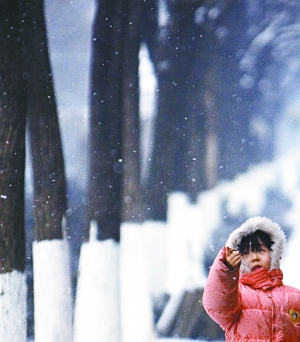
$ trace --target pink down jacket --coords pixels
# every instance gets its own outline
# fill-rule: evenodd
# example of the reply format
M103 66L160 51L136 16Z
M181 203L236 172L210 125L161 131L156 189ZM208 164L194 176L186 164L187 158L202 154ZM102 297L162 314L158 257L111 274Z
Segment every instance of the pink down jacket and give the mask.
M288 342L300 342L300 291L295 288L283 285L282 280L283 276L280 269L273 269L269 270L262 268L247 274L239 275L239 269L230 270L224 263L225 253L225 248L222 248L214 262L210 270L203 296L203 304L205 309L212 319L218 323L226 333L226 341L233 342L241 341L246 342L277 342L281 341Z

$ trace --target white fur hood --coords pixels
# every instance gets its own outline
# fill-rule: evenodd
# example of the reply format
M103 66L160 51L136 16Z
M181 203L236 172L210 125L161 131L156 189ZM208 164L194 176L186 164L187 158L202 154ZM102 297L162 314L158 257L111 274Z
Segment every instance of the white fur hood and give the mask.
M265 217L258 216L250 218L238 228L231 233L225 245L237 250L238 243L239 245L243 237L249 234L253 233L257 230L260 230L264 232L269 235L271 239L274 243L272 246L271 257L271 264L270 269L276 269L280 268L280 260L283 254L286 242L286 238L284 233L278 224ZM247 273L250 271L242 264L241 269L241 273Z

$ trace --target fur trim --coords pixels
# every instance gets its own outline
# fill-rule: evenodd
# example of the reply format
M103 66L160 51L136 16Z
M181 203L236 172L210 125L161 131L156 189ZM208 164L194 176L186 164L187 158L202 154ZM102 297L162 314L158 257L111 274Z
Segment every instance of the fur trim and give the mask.
M233 249L237 249L238 243L239 245L243 237L255 232L256 230L260 230L264 232L269 235L271 239L274 243L272 247L271 256L271 264L270 269L276 269L280 268L280 260L283 254L286 242L286 237L284 233L278 224L265 217L258 216L250 218L238 228L231 233L228 238L226 245ZM243 263L241 266L241 273L249 273L250 270Z

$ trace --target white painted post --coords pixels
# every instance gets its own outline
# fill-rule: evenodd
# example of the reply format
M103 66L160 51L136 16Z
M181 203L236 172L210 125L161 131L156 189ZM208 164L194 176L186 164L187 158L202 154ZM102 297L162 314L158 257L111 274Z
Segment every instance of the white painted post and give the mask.
M13 272L9 273L0 274L0 342L26 342L26 278L25 274L14 270Z
M142 247L141 238L141 224L126 223L121 225L121 295L122 329L122 342L150 342L155 341L155 337L152 313L150 293L148 287L147 272L145 264L145 258Z
M103 241L96 240L97 230L97 224L92 220L90 230L90 240L82 245L81 249L79 265L79 272L75 305L74 328L74 342L120 342L120 312L119 279L119 244L111 239Z
M72 342L72 311L73 307L72 300L69 247L66 239L60 240L55 240L33 241L33 263L34 285L34 312L35 334L35 342Z

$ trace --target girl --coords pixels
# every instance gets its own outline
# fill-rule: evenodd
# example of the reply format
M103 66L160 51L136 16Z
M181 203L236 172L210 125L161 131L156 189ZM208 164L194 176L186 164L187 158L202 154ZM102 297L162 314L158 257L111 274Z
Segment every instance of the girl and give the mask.
M203 304L206 311L225 331L226 341L261 342L273 341L300 342L300 290L282 284L283 274L279 267L285 244L285 236L280 227L269 219L264 217L254 217L249 219L237 229L230 234L225 247L221 249L210 270L203 296ZM295 271L298 271L298 261L295 261Z

